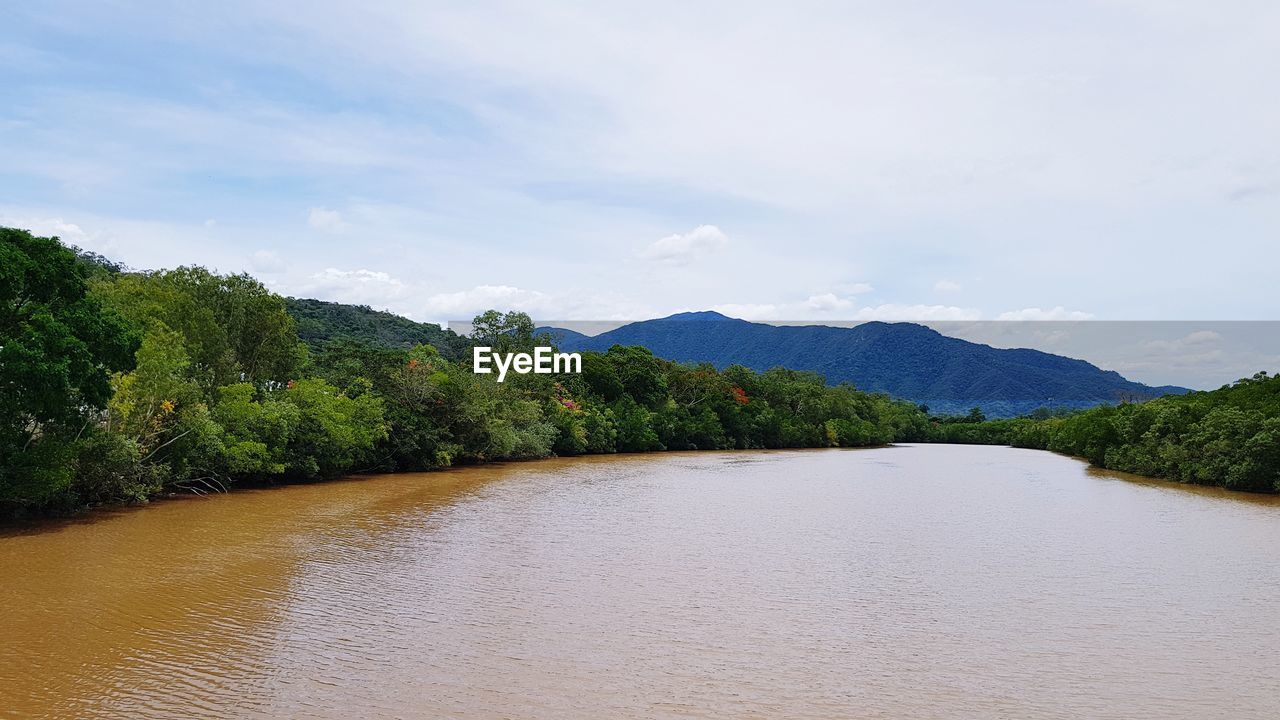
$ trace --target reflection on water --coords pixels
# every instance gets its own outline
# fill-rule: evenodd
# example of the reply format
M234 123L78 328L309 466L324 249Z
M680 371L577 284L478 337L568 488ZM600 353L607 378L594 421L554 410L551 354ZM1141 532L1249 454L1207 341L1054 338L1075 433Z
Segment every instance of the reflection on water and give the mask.
M263 490L172 502L0 538L0 716L154 718L199 717L549 717L1274 718L1280 713L1280 500L1125 479L1049 453L989 447L908 446L878 450L671 454L554 461Z

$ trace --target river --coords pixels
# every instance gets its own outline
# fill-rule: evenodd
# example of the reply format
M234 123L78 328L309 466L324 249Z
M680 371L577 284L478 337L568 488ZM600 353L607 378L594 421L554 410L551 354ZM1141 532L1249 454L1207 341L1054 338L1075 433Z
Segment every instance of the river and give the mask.
M1152 482L1090 469L1077 460L1037 451L978 446L908 445L881 449L682 453L555 460L264 489L171 501L0 533L0 716L43 718L963 718L1276 718L1280 712L1280 500Z

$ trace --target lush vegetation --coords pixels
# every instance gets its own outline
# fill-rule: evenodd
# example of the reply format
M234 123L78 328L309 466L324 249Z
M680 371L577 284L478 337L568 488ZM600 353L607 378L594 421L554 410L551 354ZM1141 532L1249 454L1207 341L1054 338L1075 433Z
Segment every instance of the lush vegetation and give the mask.
M1280 492L1280 377L1262 373L1217 390L1162 397L1148 402L1099 407L1062 416L1042 416L981 422L952 422L935 424L932 434L936 441L1009 445L1050 450L1082 457L1097 466L1179 481L1257 492Z
M926 437L929 421L914 405L824 382L817 374L776 369L765 372L667 362L636 346L584 353L583 374L511 376L503 383L470 371L469 339L407 321L379 327L381 315L365 309L280 298L247 275L218 275L197 267L138 273L19 230L5 230L0 294L0 380L5 388L0 446L0 509L6 514L62 511L102 503L138 501L167 490L218 492L236 483L314 480L360 471L417 470L504 459L668 449L862 446ZM475 339L505 352L527 350L544 341L523 314L489 312L475 319ZM309 326L307 343L299 338L298 326Z
M1098 465L1180 480L1257 491L1280 491L1280 379L1261 375L1221 390L1074 413L990 421L976 408L967 415L931 418L923 407L842 384L829 385L816 373L775 368L760 373L739 365L683 364L660 359L644 347L619 345L584 353L581 375L509 375L506 382L470 371L470 339L407 321L379 328L380 315L365 309L281 298L247 275L219 275L197 267L138 273L21 230L0 231L0 515L60 512L98 504L142 501L163 491L215 492L239 483L306 481L359 472L433 469L465 463L559 455L689 449L853 447L908 441L1002 443L1081 455ZM547 343L524 314L489 312L474 319L475 341L509 353ZM308 343L300 339L298 326L309 324Z
M346 339L381 346L409 349L417 345L433 345L449 360L463 360L471 345L466 338L434 324L417 322L388 312L374 310L370 307L288 297L285 301L287 311L295 321L299 338L313 350L318 350L333 340Z

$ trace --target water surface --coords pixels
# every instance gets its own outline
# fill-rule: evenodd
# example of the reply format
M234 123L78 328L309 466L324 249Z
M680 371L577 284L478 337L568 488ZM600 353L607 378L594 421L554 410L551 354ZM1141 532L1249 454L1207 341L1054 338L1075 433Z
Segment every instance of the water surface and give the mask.
M1280 704L1280 500L1133 480L1042 451L941 445L859 450L663 454L558 460L250 491L172 502L0 535L0 716L65 718L594 718L611 717L860 718L1276 718Z

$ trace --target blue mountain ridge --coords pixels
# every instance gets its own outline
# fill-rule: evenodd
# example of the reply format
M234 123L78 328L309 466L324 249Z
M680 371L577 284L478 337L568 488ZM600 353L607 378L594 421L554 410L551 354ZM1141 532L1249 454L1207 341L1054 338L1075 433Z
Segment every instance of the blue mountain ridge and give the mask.
M712 311L679 313L665 318L634 322L593 337L557 327L542 327L537 330L550 335L562 351L605 351L614 344L644 346L663 359L679 362L708 362L721 369L736 363L760 372L775 367L817 372L830 383L849 382L863 390L881 393L929 406L937 414L962 413L979 406L988 417L1013 417L1041 408L1082 408L1184 393L1188 390L1171 386L1153 387L1128 380L1116 372L1103 370L1085 361L1030 349L1001 349L944 335L923 325L905 322L868 322L849 328L818 325L778 326L732 318Z

